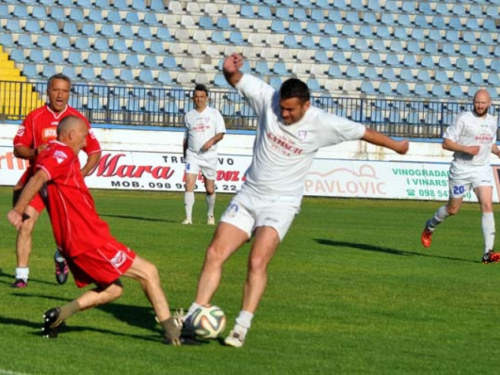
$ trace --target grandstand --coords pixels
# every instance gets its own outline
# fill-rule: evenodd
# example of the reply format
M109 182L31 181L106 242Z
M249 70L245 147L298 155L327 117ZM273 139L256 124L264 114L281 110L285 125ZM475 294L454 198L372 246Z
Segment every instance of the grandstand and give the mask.
M450 117L469 103L472 95L480 87L487 87L495 101L500 97L500 48L498 44L500 25L500 0L455 1L351 0L248 0L225 1L109 0L5 0L0 3L0 82L0 110L5 117L22 116L32 107L39 105L42 86L23 85L21 90L18 82L43 83L55 72L66 73L76 85L73 105L87 112L93 122L116 123L123 122L179 125L184 112L190 108L189 93L194 83L206 83L213 87L215 104L234 127L245 127L252 124L251 117L241 98L231 94L220 70L222 58L233 52L241 52L246 58L245 70L260 76L277 88L285 78L295 76L307 82L315 97L316 104L395 135L439 136ZM416 125L409 131L408 125Z

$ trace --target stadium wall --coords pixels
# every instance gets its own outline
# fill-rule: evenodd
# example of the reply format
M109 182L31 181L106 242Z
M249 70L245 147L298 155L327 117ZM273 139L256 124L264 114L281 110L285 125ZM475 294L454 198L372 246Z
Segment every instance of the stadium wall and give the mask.
M448 168L452 153L442 150L440 140L411 139L410 152L405 156L359 141L345 143L320 150L305 181L305 196L397 199L448 200ZM90 188L166 191L184 191L184 165L182 155L183 130L178 128L163 129L151 128L130 129L124 128L94 127L94 133L101 143L103 154L98 166L86 180ZM219 166L216 184L218 192L233 193L239 189L244 179L244 173L250 162L254 138L254 132L229 131L219 145ZM15 158L12 153L12 141L19 124L0 123L0 185L13 186L27 167L26 161ZM494 170L497 183L494 194L495 202L498 202L500 164L495 160ZM201 176L196 191L204 191ZM476 201L474 194L469 194L467 200ZM83 162L86 156L83 152L80 156Z

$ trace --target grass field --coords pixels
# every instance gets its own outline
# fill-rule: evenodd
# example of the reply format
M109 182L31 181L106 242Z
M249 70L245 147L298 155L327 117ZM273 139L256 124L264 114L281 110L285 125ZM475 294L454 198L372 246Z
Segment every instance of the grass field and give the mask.
M54 341L40 337L42 314L46 309L68 302L80 293L71 279L65 286L57 286L53 273L54 243L46 213L42 217L35 234L29 287L22 290L10 289L15 267L15 232L5 218L11 202L10 188L0 187L0 256L0 374L201 374L206 372L212 374L497 374L500 365L499 346L500 301L498 294L500 264L481 265L482 241L478 204L466 204L458 216L450 219L436 232L432 249L424 250L419 239L423 224L441 203L400 201L321 199L306 198L300 213L270 266L269 285L243 349L226 348L216 341L203 346L178 348L162 345L153 313L137 284L126 279L124 296L114 303L72 316L68 321L69 330ZM115 191L93 191L98 210L117 238L157 265L172 309L189 306L194 296L198 274L214 228L204 225L205 203L202 195L197 196L194 226L183 226L183 194ZM226 263L221 286L212 302L224 308L231 327L238 312L248 253L248 244ZM225 208L230 196L218 195L217 215Z

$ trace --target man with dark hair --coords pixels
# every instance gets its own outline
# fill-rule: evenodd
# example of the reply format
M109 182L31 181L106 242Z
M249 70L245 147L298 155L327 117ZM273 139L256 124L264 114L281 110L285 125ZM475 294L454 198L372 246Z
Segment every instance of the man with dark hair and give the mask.
M77 116L83 119L90 130L90 125L87 119L75 109L68 105L71 87L71 80L63 74L57 74L49 78L47 88L48 102L43 106L34 110L27 115L13 140L14 148L14 155L18 158L30 160L31 164L14 188L13 195L13 204L15 204L25 185L33 174L33 168L40 152L46 148L49 142L56 139L56 131L59 121L68 116ZM16 242L17 264L15 276L15 281L11 286L15 288L23 288L27 286L29 274L29 259L32 249L32 234L40 213L45 206L42 200L37 194L26 208L25 215L30 218L24 221L18 233ZM89 129L85 150L88 156L87 161L81 171L83 176L88 175L99 161L101 154L100 144ZM63 284L67 281L68 272L67 265L61 254L57 250L54 257L56 268L56 279L59 284Z
M237 347L243 346L247 332L267 284L267 267L298 212L303 195L304 181L318 149L351 140L361 140L405 154L410 146L408 140L397 141L362 125L311 106L307 85L294 77L284 82L278 93L264 81L239 71L243 64L243 57L234 53L224 61L223 71L227 81L247 99L259 119L251 164L246 174L246 180L223 214L208 248L199 281L195 300L184 319L185 325L189 328L190 317L199 306L209 304L220 283L223 264L232 254L253 237L248 264L247 277L243 292L242 306L233 329L225 340L226 345Z
M226 130L224 120L220 112L213 108L208 106L208 90L206 86L197 84L193 92L193 96L194 108L186 114L184 118L186 129L183 145L183 152L186 164L185 169L185 191L184 200L186 217L182 223L187 225L192 224L192 213L195 200L194 192L197 178L200 170L203 174L206 193L206 200L208 209L207 216L207 224L211 225L215 225L214 211L216 194L215 189L215 184L217 161L217 157L216 144L223 139Z
M27 184L14 207L7 216L11 224L19 231L27 219L25 213L30 202L40 191L49 214L57 247L64 255L78 287L81 288L94 282L96 288L88 290L76 299L64 305L47 310L44 315L43 333L45 337L56 338L62 323L69 317L77 312L110 302L120 297L124 291L119 277L129 277L139 282L165 332L165 344L180 345L180 327L175 318L171 316L167 300L161 287L159 275L155 265L140 257L133 251L119 242L111 235L107 223L101 219L96 211L93 199L83 177L78 156L79 150L86 146L89 129L86 121L78 116L70 115L61 120L57 128L57 141L52 141L40 155L33 166L34 173Z

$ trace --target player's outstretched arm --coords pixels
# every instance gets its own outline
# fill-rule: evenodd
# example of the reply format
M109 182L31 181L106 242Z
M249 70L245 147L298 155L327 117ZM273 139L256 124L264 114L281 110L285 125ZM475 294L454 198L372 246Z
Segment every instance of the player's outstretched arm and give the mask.
M235 87L240 80L243 75L239 70L243 65L243 58L241 54L234 53L228 57L224 60L223 67L223 73L227 81L231 86Z
M398 153L403 155L407 153L409 149L409 140L405 139L397 141L381 133L367 127L364 137L361 139L372 144L388 148Z
M24 188L18 200L12 210L8 213L7 217L10 223L18 230L22 224L23 220L24 220L23 216L24 212L29 204L33 198L40 190L45 182L48 181L48 176L43 170L39 170L29 181Z

